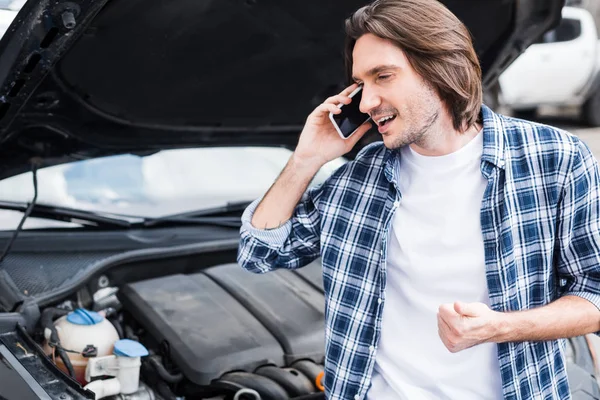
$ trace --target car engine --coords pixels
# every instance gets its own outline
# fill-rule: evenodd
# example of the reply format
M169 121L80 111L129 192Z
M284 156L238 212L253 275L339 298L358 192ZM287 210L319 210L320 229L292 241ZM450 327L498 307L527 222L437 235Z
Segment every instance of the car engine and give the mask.
M324 325L324 300L320 263L315 262L297 271L281 270L262 275L248 273L235 264L217 265L199 272L169 275L126 284L121 288L105 287L95 293L91 310L84 310L64 304L44 310L42 314L43 342L45 351L59 367L100 398L140 400L145 399L323 399ZM124 392L126 381L133 387Z

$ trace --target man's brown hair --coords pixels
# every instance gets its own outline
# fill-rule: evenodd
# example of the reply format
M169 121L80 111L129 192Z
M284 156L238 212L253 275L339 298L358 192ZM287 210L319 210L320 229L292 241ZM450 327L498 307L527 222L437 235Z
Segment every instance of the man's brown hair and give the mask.
M346 22L346 34L345 59L348 79L352 76L352 54L356 40L365 34L370 33L393 42L405 53L413 69L435 89L451 114L454 128L461 131L473 125L478 119L481 107L482 99L481 67L473 46L471 35L463 23L438 0L377 0L372 3L357 10Z

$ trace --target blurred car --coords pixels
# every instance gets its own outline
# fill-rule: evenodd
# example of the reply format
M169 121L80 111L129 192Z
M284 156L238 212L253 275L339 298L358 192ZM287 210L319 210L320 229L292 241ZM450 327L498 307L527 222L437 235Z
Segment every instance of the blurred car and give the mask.
M24 0L0 0L0 37L7 31L10 25L24 2Z
M143 157L130 154L117 155L73 162L47 167L37 171L38 187L37 204L45 204L100 213L130 216L135 219L163 217L169 215L222 206L229 203L247 203L265 193L284 167L292 153L290 149L264 146L244 147L239 146L177 149L164 150ZM0 204L26 204L34 195L31 172L26 172L0 181ZM81 224L46 218L33 217L26 220L23 229L36 229L52 227L81 227ZM14 230L23 216L21 211L0 209L0 230ZM321 183L347 160L341 157L325 165L316 175L311 186Z
M527 119L533 119L540 106L569 107L576 107L580 109L583 121L593 126L600 126L600 44L595 21L590 12L583 8L573 7L564 7L562 11L562 19L557 27L545 33L514 62L506 70L499 78L499 102L513 111L515 115Z
M324 293L319 260L297 271L279 271L262 276L245 273L235 262L239 240L240 215L249 201L265 193L289 158L309 111L346 85L341 54L344 19L364 1L292 2L103 1L95 0L41 2L32 0L25 2L0 42L0 297L0 398L11 400L44 399L323 399L324 327ZM450 0L445 3L467 24L474 37L487 85L491 84L523 49L560 19L561 0L484 1ZM573 398L589 398L596 393L594 358L584 336L565 342ZM360 146L346 157L327 164L311 183L317 185L355 155Z

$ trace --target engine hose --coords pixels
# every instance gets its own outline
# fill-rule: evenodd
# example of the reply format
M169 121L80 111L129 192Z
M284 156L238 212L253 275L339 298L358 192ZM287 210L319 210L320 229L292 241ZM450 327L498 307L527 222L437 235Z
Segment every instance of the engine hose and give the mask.
M167 400L176 400L178 399L165 382L161 381L157 381L155 385L155 388L158 393L161 397L162 399Z
M133 330L130 326L126 324L124 328L124 330L125 338L139 342L139 338L135 334Z
M170 373L159 360L154 357L148 357L148 361L161 378L168 383L172 384L179 383L183 379L183 375L181 373L175 374Z
M317 390L324 391L323 382L324 372L324 366L317 364L311 360L304 359L294 362L291 367L299 371L303 374L309 378L314 385Z
M253 400L261 400L261 398L260 394L256 391L252 389L246 388L245 388L238 390L235 394L232 400L239 400L242 395L248 394L253 396Z
M70 376L75 379L75 373L71 362L65 350L60 345L60 340L58 336L58 333L54 325L54 320L68 314L68 310L56 308L47 308L41 313L40 323L45 332L47 328L50 332L50 336L48 339L49 346L55 348L60 358L63 362Z
M66 352L62 347L58 346L55 347L55 348L60 358L63 362L70 376L75 379L75 373L71 362Z
M263 376L245 372L232 372L227 373L217 380L211 383L211 387L217 390L224 390L233 393L245 388L254 390L260 394L262 400L272 400L289 399L290 395L279 384L268 378Z
M123 339L124 338L124 334L123 329L119 321L113 318L107 320L114 326L114 327L117 332L119 339Z
M298 371L293 368L282 368L272 365L265 365L256 369L255 373L258 375L267 377L277 383L286 390L290 397L295 397L309 394L315 391L315 386L308 378Z
M42 313L40 322L43 329L49 329L51 333L50 335L49 342L51 346L55 345L60 343L56 329L54 326L54 320L58 318L68 314L70 311L56 308L46 308Z
M317 392L319 393L314 393L312 394L295 397L289 400L326 400L325 393L323 392Z
M325 390L325 388L323 382L324 375L324 371L321 371L317 376L315 379L315 385L317 388L319 390L324 392Z

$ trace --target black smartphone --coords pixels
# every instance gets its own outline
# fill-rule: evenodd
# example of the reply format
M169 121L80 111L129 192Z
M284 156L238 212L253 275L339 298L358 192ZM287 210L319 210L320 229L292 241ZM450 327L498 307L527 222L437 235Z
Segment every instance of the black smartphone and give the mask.
M360 86L352 92L349 96L352 100L350 104L341 104L337 106L342 109L341 113L336 114L330 113L329 115L330 119L339 135L344 139L347 139L355 133L360 126L371 119L369 115L361 112L359 109L362 95L362 86Z

